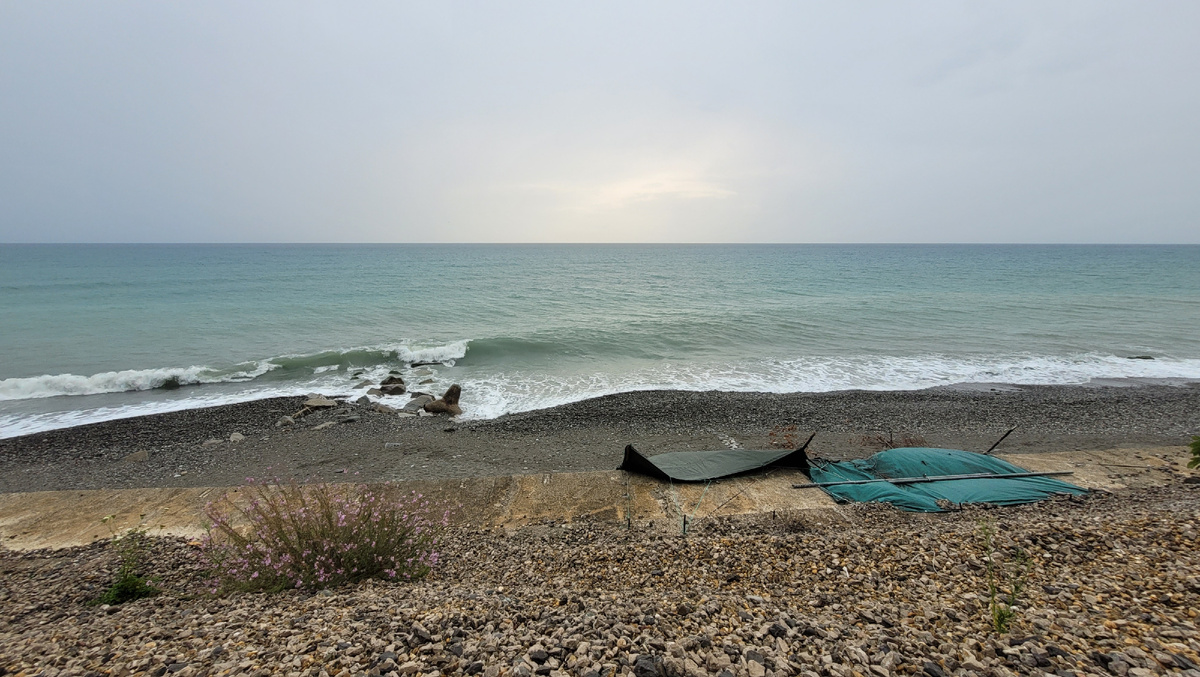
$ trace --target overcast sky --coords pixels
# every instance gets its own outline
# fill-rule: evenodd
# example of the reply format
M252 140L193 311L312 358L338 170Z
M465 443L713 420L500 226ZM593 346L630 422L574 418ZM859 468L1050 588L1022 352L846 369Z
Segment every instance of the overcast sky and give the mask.
M530 3L82 2L0 0L0 242L1200 242L1200 2L727 2Z

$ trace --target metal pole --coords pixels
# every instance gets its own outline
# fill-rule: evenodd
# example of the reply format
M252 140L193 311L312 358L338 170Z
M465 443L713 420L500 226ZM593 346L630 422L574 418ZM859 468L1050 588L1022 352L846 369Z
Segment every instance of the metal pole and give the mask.
M987 451L983 452L985 456L989 454L994 450L1014 431L1016 430L1018 426L1013 426L990 447Z
M835 486L868 484L869 483L886 482L897 485L924 483L938 481L968 479L997 479L1072 475L1074 471L1058 471L1054 472L1030 472L1001 474L985 473L904 478L885 478L865 480L851 480L834 482L801 484L793 484L793 488L819 488Z

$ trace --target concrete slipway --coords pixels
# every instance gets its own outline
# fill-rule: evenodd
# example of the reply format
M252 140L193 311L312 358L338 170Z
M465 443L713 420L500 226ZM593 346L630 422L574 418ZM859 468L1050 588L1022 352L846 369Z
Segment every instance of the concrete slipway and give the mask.
M514 528L547 520L566 521L585 519L613 522L633 521L680 525L685 514L695 521L706 517L762 513L803 514L816 520L849 521L848 514L819 489L794 489L792 484L808 482L798 471L778 471L706 484L673 484L621 471L595 471L406 482L402 485L446 504L459 506L453 519L458 523L487 528ZM226 494L226 488L147 488L137 489L13 493L0 495L0 544L11 549L55 548L86 544L140 524L153 534L199 537L204 531L204 505ZM1073 471L1065 479L1088 489L1116 490L1174 483L1193 472L1186 469L1187 447L1154 447L999 456L1032 471ZM234 501L243 492L233 490Z

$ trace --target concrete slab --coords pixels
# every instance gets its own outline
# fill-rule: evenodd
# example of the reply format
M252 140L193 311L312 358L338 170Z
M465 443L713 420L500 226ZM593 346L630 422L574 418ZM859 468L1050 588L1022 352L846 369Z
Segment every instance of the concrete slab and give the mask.
M659 522L671 530L682 526L685 515L690 525L710 517L768 513L787 515L803 513L832 521L846 521L845 514L822 490L793 488L792 484L808 482L798 471L778 470L763 474L706 483L676 484L619 471L542 474L403 482L399 488L423 493L433 500L454 507L454 522L484 528L513 528L549 520L564 521L587 519L609 522ZM245 491L221 488L150 489L70 491L0 494L0 544L11 549L59 548L90 543L140 525L152 533L197 538L204 533L204 506L227 493L236 501ZM1171 483L1196 472L1185 469L1189 454L1187 447L1155 447L1031 454L1006 454L999 457L1033 471L1073 470L1074 475L1063 478L1089 489L1118 490Z
M996 454L1000 458L1032 471L1073 471L1073 475L1060 478L1085 488L1111 491L1129 488L1140 488L1171 483L1196 472L1185 468L1191 454L1187 446L1167 447L1124 448L1092 451L1071 451L1031 454Z
M675 485L618 470L403 482L396 485L403 491L413 490L452 508L453 522L485 528L513 528L545 521L597 520L607 522L680 522L686 513L690 519L766 512L829 511L836 517L836 505L821 492L792 490L791 483L806 480L796 472L730 479L705 485ZM11 549L59 548L85 544L140 526L152 534L198 538L204 534L204 505L225 495L240 503L245 491L221 488L138 489L0 494L0 543Z

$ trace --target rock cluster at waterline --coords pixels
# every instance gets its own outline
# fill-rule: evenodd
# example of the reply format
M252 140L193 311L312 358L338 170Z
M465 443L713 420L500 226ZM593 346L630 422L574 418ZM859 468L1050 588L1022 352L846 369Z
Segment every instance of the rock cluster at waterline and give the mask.
M301 408L293 414L283 416L276 420L275 427L295 426L299 421L316 415L320 418L328 418L322 415L333 412L333 418L321 421L314 427L321 429L341 423L352 423L360 420L364 409L371 412L397 415L404 417L423 415L446 414L457 416L463 412L459 404L462 388L455 383L439 398L434 398L431 394L417 391L411 392L409 400L399 407L372 400L370 394L377 394L382 397L395 397L407 392L406 385L399 375L391 375L380 384L380 388L369 390L367 394L353 400L340 396L328 397L315 393L308 395Z

